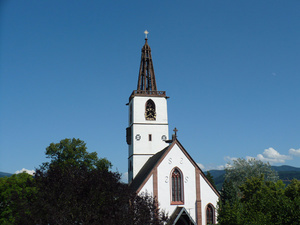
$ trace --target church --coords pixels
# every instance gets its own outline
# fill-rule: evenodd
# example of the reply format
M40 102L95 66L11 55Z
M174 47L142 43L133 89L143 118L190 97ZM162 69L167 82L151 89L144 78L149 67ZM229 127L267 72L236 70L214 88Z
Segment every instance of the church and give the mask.
M126 139L128 146L128 181L131 188L139 194L146 192L156 198L160 209L168 213L170 219L168 223L176 225L187 224L200 225L217 223L217 214L216 210L217 202L220 196L219 193L208 180L203 172L176 137L177 128L174 129L174 133L170 139L169 134L167 107L167 96L165 91L158 91L155 77L151 51L147 37L147 31L145 31L146 36L144 45L142 50L137 89L132 92L130 96L128 105L129 109L128 126L126 129Z

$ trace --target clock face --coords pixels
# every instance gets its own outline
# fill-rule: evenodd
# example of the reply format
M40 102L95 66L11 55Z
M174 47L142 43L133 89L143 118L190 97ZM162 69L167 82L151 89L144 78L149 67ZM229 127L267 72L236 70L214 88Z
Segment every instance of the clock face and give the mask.
M156 118L156 114L155 109L151 108L147 108L145 114L146 121L147 120L155 120Z
M138 142L141 138L141 135L139 134L138 133L135 137Z
M167 139L166 135L162 135L161 139L164 141Z

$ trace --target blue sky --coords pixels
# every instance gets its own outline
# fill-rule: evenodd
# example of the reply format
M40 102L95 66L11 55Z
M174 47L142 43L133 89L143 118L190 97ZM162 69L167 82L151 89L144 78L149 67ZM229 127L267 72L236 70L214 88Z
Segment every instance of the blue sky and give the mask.
M234 157L254 157L278 165L300 166L300 62L300 2L295 0L283 1L276 0L270 1L227 1L221 0L201 1L46 1L5 0L0 3L0 171L13 173L23 168L31 170L45 162L45 148L52 142L57 142L65 138L79 138L87 143L88 151L96 151L99 157L105 157L113 163L114 169L122 173L127 171L127 147L125 135L127 124L127 101L132 91L136 89L141 51L144 41L144 30L148 30L158 89L167 92L170 131L177 126L179 140L194 159L204 170L222 167Z

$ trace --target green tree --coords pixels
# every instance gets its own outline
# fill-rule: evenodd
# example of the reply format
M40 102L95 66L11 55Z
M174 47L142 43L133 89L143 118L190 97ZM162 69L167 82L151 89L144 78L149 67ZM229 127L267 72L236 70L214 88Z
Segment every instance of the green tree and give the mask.
M87 153L84 141L77 139L65 139L56 144L53 143L46 149L46 156L52 160L48 163L44 163L36 172L35 183L38 191L36 200L30 205L31 218L34 222L33 224L103 224L160 224L167 219L158 209L155 200L149 196L138 196L129 189L128 185L120 182L120 174L109 171L111 163L105 159L98 159L97 153Z
M285 184L280 180L276 182L269 181L265 181L263 174L259 177L254 177L247 179L245 183L240 186L240 188L242 195L241 201L243 205L243 218L242 222L245 224L285 224L283 220L282 213L281 211L284 210L284 205L285 200L284 191Z
M219 214L218 219L220 224L243 224L245 221L245 214L244 210L252 211L254 210L250 207L246 210L245 207L247 208L244 200L247 195L246 189L242 189L240 188L248 179L264 177L263 182L264 183L269 181L273 182L278 180L278 176L276 171L272 170L271 166L267 163L262 163L264 162L258 160L252 159L247 160L239 158L239 159L233 161L225 170L225 179L222 187L220 200L218 204L218 210ZM255 188L261 188L257 182ZM255 221L263 222L259 218ZM257 213L258 217L261 214ZM242 197L243 199L244 202L242 202Z
M242 158L238 158L231 163L229 163L225 170L225 179L228 179L233 181L236 183L241 183L245 182L247 178L254 177L259 177L264 174L265 181L277 181L279 178L277 172L272 169L269 163L263 163L262 161L252 158L247 160Z
M79 139L72 138L74 139L64 139L57 143L51 143L46 149L46 157L50 159L50 162L43 163L40 169L45 170L49 169L52 166L59 165L63 168L68 166L73 167L79 167L84 166L91 170L96 168L101 169L108 169L112 167L111 163L107 159L103 158L99 159L96 152L88 153L87 148L85 142Z
M275 182L271 181L266 181L263 174L262 176L249 178L239 187L241 194L241 198L236 200L231 204L227 201L223 202L219 202L219 215L218 220L219 224L234 224L238 225L251 224L276 224L280 225L295 224L293 225L299 224L300 218L300 200L298 195L296 194L298 189L299 181L294 181L294 183L289 185L285 188L285 184L280 180Z
M285 195L291 199L292 200L294 200L300 197L300 180L295 179L294 178L290 184L289 184L285 190Z
M289 203L286 208L286 217L289 218L290 221L294 220L295 221L300 221L300 180L293 179L291 183L286 187L285 191L285 195L287 198Z
M217 189L214 181L213 177L209 171L207 171L206 174L207 179L208 179L213 186Z
M131 192L130 204L129 209L129 213L127 214L127 218L126 222L121 223L123 224L134 225L146 224L161 225L165 225L168 220L168 215L163 211L159 210L158 205L158 203L155 198L154 198L147 193L143 193L140 195L136 195L135 193Z
M277 172L272 169L269 163L263 163L262 161L252 158L248 160L240 158L238 158L226 167L225 172L225 181L232 182L232 188L231 186L232 195L236 195L241 198L241 192L240 194L239 186L245 182L248 178L255 177L259 177L264 174L265 181L277 181L279 178Z
M15 174L10 177L4 177L0 178L0 224L16 224L22 217L25 221L30 214L28 207L35 198L36 188L32 185L28 184L33 182L32 175L25 173Z
M218 224L234 225L239 224L240 219L241 215L241 205L237 196L237 192L235 190L233 182L230 180L225 180L223 184L222 189L220 193L221 194L220 198L218 202Z
M233 205L238 199L238 197L235 191L234 192L235 188L234 185L232 181L233 180L225 180L222 187L221 194L221 200L223 203L227 202L231 205Z
M63 168L58 165L52 165L49 170L45 171L41 170L37 170L36 177L36 183L39 191L37 195L37 200L31 207L36 224L101 224L105 222L109 224L117 218L121 218L122 213L121 209L123 204L127 201L128 193L125 186L119 182L120 175L106 170L96 169L90 170L87 166L75 167L67 165Z

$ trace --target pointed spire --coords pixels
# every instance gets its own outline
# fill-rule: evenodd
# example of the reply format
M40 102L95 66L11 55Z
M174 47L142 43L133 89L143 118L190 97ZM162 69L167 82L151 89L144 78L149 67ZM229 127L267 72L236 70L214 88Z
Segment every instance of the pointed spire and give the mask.
M145 36L145 43L142 49L142 53L140 67L138 81L137 90L133 91L129 98L129 102L135 96L144 96L163 97L168 98L165 91L158 91L157 88L154 70L151 53L151 49L149 45L148 44L148 40L147 36L149 32L147 30L144 32Z
M145 41L145 43L142 49L142 53L140 66L139 75L138 81L137 90L150 91L157 91L157 89L155 77L154 70L151 53L151 49L147 42L148 40L147 36L148 32L147 30L144 32L146 36Z

